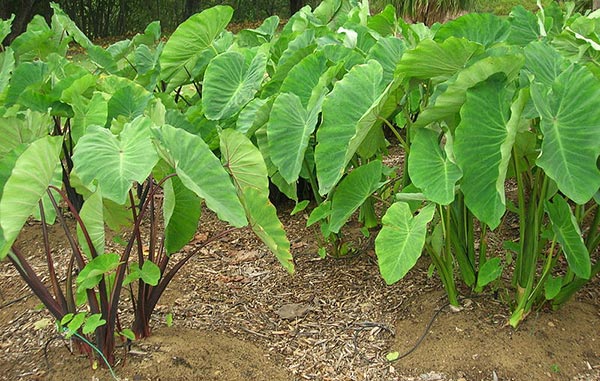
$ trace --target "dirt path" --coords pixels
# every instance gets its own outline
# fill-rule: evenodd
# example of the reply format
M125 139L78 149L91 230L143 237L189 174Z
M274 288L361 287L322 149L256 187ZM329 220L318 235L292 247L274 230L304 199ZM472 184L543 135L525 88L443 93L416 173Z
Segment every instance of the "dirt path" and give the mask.
M353 259L321 259L316 255L315 232L304 227L304 218L282 217L290 236L297 265L295 277L287 275L268 251L246 230L241 230L205 249L185 267L164 296L153 319L154 337L132 345L132 352L114 369L119 378L131 380L353 380L600 380L600 279L596 279L560 312L550 312L544 309L531 315L518 331L505 326L509 309L501 294L463 300L464 308L458 313L445 308L439 315L421 346L409 356L391 364L384 358L391 351L405 352L416 342L436 310L446 303L437 277L428 278L426 260L404 280L393 286L386 286L378 274L373 248L363 241L364 250ZM70 355L63 341L58 338L48 315L33 297L17 300L28 293L10 263L0 263L0 380L110 380L110 374L104 369L93 371L86 359ZM21 245L39 257L39 231L32 226L20 239ZM198 235L210 234L225 227L206 212ZM166 316L173 315L173 326L167 327ZM46 344L48 361L44 356Z

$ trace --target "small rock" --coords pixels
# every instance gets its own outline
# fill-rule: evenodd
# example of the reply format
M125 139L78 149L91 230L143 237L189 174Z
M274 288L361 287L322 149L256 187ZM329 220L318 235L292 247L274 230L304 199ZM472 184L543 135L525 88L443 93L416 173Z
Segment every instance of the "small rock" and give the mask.
M553 328L554 326L555 328L555 324L551 321L550 320L547 324L548 326Z
M295 303L287 304L280 307L276 312L279 317L283 319L291 320L297 318L302 317L308 313L311 309L310 305Z

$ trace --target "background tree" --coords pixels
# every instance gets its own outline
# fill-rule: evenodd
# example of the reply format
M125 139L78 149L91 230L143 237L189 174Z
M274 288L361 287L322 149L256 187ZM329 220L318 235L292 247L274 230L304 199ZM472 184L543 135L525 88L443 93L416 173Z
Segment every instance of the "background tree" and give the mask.
M15 16L12 26L12 31L3 42L4 46L8 44L17 36L26 30L27 25L33 18L37 14L42 15L48 21L50 20L52 13L48 0L2 0L0 7L0 19L9 19L13 13Z

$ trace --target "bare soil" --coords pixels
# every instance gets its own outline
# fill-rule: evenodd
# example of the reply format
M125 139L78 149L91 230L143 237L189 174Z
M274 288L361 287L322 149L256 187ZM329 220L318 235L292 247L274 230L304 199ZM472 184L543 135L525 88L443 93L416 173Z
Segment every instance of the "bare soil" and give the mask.
M357 227L350 226L349 233L356 237L358 254L348 259L320 259L317 255L317 231L305 227L305 216L281 215L291 240L296 263L296 275L288 275L263 245L245 228L204 249L183 268L163 297L153 318L153 337L133 344L130 351L119 349L119 362L113 371L123 380L435 380L600 380L600 278L596 278L560 311L553 312L544 308L531 314L517 331L505 325L509 314L508 296L501 292L463 299L463 308L456 312L448 309L439 279L427 275L428 262L425 257L404 280L387 287L379 275L371 240L358 238ZM68 342L58 336L50 316L29 292L10 263L0 263L0 380L111 380L110 372L101 366L94 370L87 358L70 353ZM42 267L40 227L33 223L22 234L18 244ZM210 235L227 228L209 212L204 212L197 238L186 251ZM409 351L421 336L435 313L441 309L422 343L410 355L395 362L385 360L388 353ZM66 256L66 246L59 230L53 227L57 254ZM167 327L167 314L173 315L173 326Z

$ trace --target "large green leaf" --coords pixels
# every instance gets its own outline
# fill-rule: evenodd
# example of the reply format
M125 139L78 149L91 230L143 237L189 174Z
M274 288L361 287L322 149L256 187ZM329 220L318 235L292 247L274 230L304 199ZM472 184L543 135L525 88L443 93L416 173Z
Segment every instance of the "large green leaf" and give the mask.
M534 14L526 9L522 5L518 5L511 11L509 19L510 25L509 35L507 41L511 44L516 45L525 46L531 42L537 40L541 34L538 19Z
M387 284L392 284L403 278L416 263L422 252L427 232L427 224L432 220L435 210L435 204L430 204L423 208L417 216L413 217L408 204L404 202L395 202L387 211L382 220L383 226L375 241L376 252L378 259L380 272Z
M170 83L170 89L182 84L191 82L190 74L193 70L204 50L211 47L216 37L221 34L231 19L234 10L228 6L215 6L193 16L178 26L165 45L160 57L161 75L161 79Z
M323 121L317 132L317 145L315 151L315 159L319 184L319 192L323 195L330 191L344 174L346 166L362 141L353 137L360 135L364 137L368 132L370 128L377 120L377 109L383 102L382 97L385 92L385 84L383 80L383 69L377 61L371 60L367 64L355 66L344 78L336 83L333 90L325 99L323 103ZM352 147L348 146L354 138Z
M304 109L307 108L313 91L320 81L320 78L327 69L327 60L322 52L316 52L307 56L292 68L283 82L280 89L280 93L292 93L298 96Z
M105 242L105 232L102 193L99 186L94 193L93 193L86 199L80 212L80 216L90 237L91 240L97 254L100 255L104 254ZM92 258L90 248L86 240L81 227L77 224L77 237L82 248L88 259Z
M498 226L505 211L505 179L512 150L519 127L521 114L527 101L526 90L521 92L520 96L511 108L512 99L514 91L507 87L505 82L496 78L492 78L470 89L467 93L467 99L461 110L461 122L456 130L456 136L454 147L457 162L463 173L463 179L461 183L461 189L465 196L465 202L474 215L494 229Z
M0 238L0 260L5 257L16 239L21 229L34 208L45 194L48 187L51 182L56 168L59 164L59 157L62 141L62 137L52 137L48 136L35 141L29 145L17 159L11 173L4 186L0 203L0 227L2 231Z
M294 269L293 260L290 251L290 244L287 238L282 224L277 216L276 210L269 200L267 169L260 152L244 134L231 129L221 131L221 145L222 161L233 179L239 196L244 206L251 228L275 255L286 270L293 274Z
M552 228L557 240L560 243L570 268L574 274L583 279L589 279L591 275L591 263L589 253L585 245L578 225L569 205L561 195L556 195L552 200L552 202L546 201L545 205L552 224Z
M5 154L22 143L31 143L36 140L47 135L54 124L50 115L44 114L29 110L27 110L14 116L8 116L0 119L0 156Z
M435 40L442 41L452 37L461 38L466 38L467 40L479 43L487 48L496 43L506 40L510 26L508 21L490 13L469 13L442 25L435 35Z
M165 230L165 249L168 254L175 253L185 246L193 237L198 228L198 223L201 213L201 199L193 192L186 187L179 178L174 177L167 180L164 184L164 203L163 210Z
M238 113L254 96L259 89L264 78L265 70L268 56L261 50L260 49L248 64L243 54L233 51L228 51L214 58L207 67L204 79L202 99L206 117L213 120L226 119Z
M525 68L534 75L534 81L542 83L550 87L555 80L566 68L568 64L568 61L560 55L556 49L544 42L538 41L529 44L524 48L525 60Z
M448 81L447 86L437 97L432 105L430 104L419 116L415 124L416 127L422 127L436 121L440 121L444 119L455 115L460 110L466 99L467 90L497 73L504 73L510 82L516 76L523 65L524 61L523 57L519 55L507 55L505 56L491 56L480 60L458 73L456 77Z
M337 233L355 211L382 185L381 181L382 169L383 167L381 161L376 160L365 165L358 167L348 174L340 183L333 196L329 226L329 230L334 233Z
M169 125L165 125L158 129L152 130L158 140L159 150L164 159L175 169L179 178L186 187L205 200L207 207L214 211L219 218L237 227L245 226L247 222L244 214L244 210L238 198L234 187L228 174L217 157L213 153L201 137L189 133L184 130L173 127Z
M142 87L131 82L115 91L108 102L108 119L109 123L113 119L119 116L125 116L127 120L132 120L143 114L152 96L152 95Z
M369 52L367 56L367 60L374 59L378 61L382 66L384 73L384 83L390 83L394 77L395 70L405 50L405 45L403 41L393 36L389 37L381 38L377 42Z
M283 178L289 183L296 182L301 171L304 160L305 152L308 146L310 138L317 124L320 107L307 112L297 95L290 93L282 93L276 98L272 108L267 128L270 157L272 161L277 167Z
M415 49L406 51L399 62L396 73L404 76L424 79L432 78L439 82L446 80L464 68L469 60L478 54L482 53L483 49L481 45L467 40L463 38L450 37L442 42L438 42L427 39L420 42Z
M439 204L446 205L450 203L454 200L456 182L461 178L462 172L455 163L448 158L445 152L441 149L439 139L439 133L430 129L425 128L416 130L412 139L409 157L408 158L408 170L413 184L422 190L427 199ZM446 144L452 144L447 138Z
M600 153L600 109L596 101L600 96L600 82L584 67L573 65L557 77L551 88L540 84L532 86L532 97L540 115L543 137L540 155L536 164L543 168L547 175L555 181L562 192L577 203L582 204L590 200L600 186L600 172L597 165L597 160Z
M108 129L97 126L88 127L87 133L80 139L74 150L73 158L74 166L80 178L84 184L90 184L96 179L102 190L104 197L120 204L125 203L133 182L143 183L158 160L158 156L153 146L150 136L151 121L141 116L132 122L126 124L119 136L115 136Z

